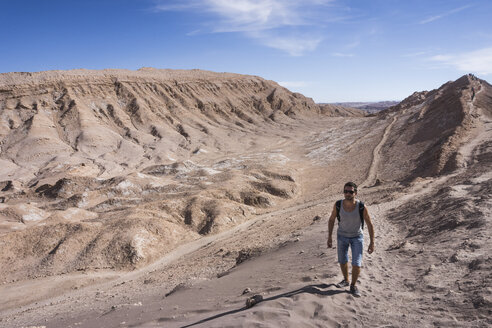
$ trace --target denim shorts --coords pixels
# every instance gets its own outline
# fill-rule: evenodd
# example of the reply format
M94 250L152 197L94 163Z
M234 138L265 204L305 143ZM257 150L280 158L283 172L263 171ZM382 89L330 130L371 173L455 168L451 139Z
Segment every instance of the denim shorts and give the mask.
M362 266L363 242L363 236L362 234L356 237L344 237L337 234L337 245L338 261L341 265L347 263L349 259L348 254L349 245L352 251L352 266Z

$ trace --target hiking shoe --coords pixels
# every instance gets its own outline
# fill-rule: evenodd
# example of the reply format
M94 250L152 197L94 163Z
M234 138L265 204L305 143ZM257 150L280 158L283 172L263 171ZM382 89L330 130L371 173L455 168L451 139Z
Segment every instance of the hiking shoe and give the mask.
M349 282L345 280L342 280L342 281L336 284L335 286L338 288L343 288L349 286Z
M355 297L360 297L361 295L357 287L353 285L350 285L350 293Z

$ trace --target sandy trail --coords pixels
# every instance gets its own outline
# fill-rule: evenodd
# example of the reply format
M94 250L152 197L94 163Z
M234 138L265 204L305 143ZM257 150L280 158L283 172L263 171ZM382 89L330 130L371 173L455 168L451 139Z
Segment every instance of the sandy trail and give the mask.
M380 141L374 149L373 151L371 163L368 174L361 186L371 186L375 184L377 177L377 173L378 167L380 163L380 152L383 146L386 142L393 126L400 116L405 115L405 110L400 113L395 115L392 120L387 126L384 131L383 136Z
M232 270L228 275L216 280L208 281L180 290L161 303L161 311L150 309L144 314L132 310L135 316L141 315L151 317L154 311L161 314L157 319L140 322L136 327L192 327L229 327L252 326L275 327L280 324L286 327L298 327L345 326L354 327L371 322L370 326L392 325L396 322L406 323L410 326L421 321L422 313L416 312L412 304L414 295L402 282L408 278L408 269L400 256L388 256L387 249L399 244L404 238L397 227L386 219L387 212L396 207L401 206L409 199L425 196L434 192L446 182L445 178L437 183L424 182L414 186L404 198L381 204L370 206L371 215L375 218L377 251L372 255L365 255L365 265L360 278L361 291L363 296L359 302L343 290L335 288L334 283L338 282L340 275L336 259L336 250L326 250L327 219L303 229L291 240L279 248ZM264 294L265 301L251 309L243 308L245 296L241 296L241 290L250 286L254 292ZM330 207L325 200L318 200L311 210L318 213L327 213ZM182 300L189 299L191 295L206 301L190 305L184 304ZM176 309L166 310L168 304L175 304ZM452 320L443 313L443 320ZM379 313L378 317L374 319L374 313ZM390 305L393 311L386 311ZM119 317L123 321L127 319Z

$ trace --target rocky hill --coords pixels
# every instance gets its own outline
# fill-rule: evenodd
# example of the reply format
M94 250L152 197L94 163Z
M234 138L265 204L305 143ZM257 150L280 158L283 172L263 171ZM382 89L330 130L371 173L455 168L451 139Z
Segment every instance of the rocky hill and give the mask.
M320 109L312 100L259 77L196 70L188 71L142 69L138 71L111 70L95 71L83 70L0 74L0 181L2 189L0 211L0 242L3 250L0 261L4 276L24 271L29 277L92 268L126 268L148 263L180 243L239 224L248 218L249 213L293 197L297 189L295 172L283 167L283 157L268 156L251 159L247 157L248 150L258 143L268 144L271 129L281 130L299 118L319 115ZM232 160L230 154L239 152L245 157Z
M382 158L379 175L383 180L400 181L411 181L418 177L424 178L452 172L458 168L466 165L466 154L460 153L459 149L471 139L480 128L480 122L478 118L483 115L490 116L491 106L492 87L485 81L479 79L472 75L466 75L455 81L446 83L436 90L420 92L416 92L404 100L399 104L384 111L379 114L380 119L389 120L391 125L387 140L381 150Z

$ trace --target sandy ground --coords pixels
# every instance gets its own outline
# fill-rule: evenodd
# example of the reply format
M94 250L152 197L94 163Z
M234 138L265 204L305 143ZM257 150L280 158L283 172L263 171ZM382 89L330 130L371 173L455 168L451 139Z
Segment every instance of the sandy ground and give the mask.
M130 270L87 269L24 279L13 279L0 285L0 327L334 327L487 327L491 325L492 299L490 246L492 209L492 118L477 101L467 100L464 106L477 117L473 125L457 145L460 155L456 169L436 175L401 181L388 179L388 143L396 143L403 120L412 119L412 113L422 113L422 104L386 117L332 117L300 118L283 126L259 131L254 141L249 143L246 151L240 147L223 156L207 155L195 159L195 164L203 168L219 169L227 163L243 163L248 169L254 164L274 163L295 182L295 192L289 197L271 197L272 203L267 207L255 207L244 220L229 228L205 235L190 237L149 264ZM327 220L335 200L340 199L343 185L349 179L362 185L358 197L366 202L376 230L376 251L370 255L366 253L359 283L362 297L356 299L345 289L337 289L334 284L341 280L335 249L326 247ZM246 298L261 294L264 300L250 308L245 307ZM369 239L365 230L366 246Z

